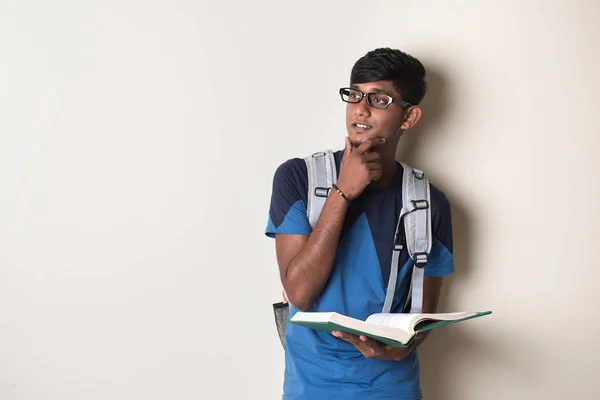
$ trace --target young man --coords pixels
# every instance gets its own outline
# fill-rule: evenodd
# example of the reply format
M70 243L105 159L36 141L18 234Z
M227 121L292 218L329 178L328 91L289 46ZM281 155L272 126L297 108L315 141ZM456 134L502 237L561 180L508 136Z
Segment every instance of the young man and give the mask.
M400 51L386 48L371 51L357 61L351 70L350 87L340 89L341 99L347 103L346 120L347 136L344 149L334 153L338 175L337 189L330 191L316 225L311 229L306 213L308 182L306 165L302 158L289 159L275 171L266 235L275 238L280 277L290 304L290 318L299 310L337 312L363 320L373 313L381 312L384 303L390 271L395 230L402 206L402 165L394 160L398 143L404 131L413 127L420 119L422 112L419 105L426 91L425 69L418 60ZM396 399L414 400L422 397L416 348L426 337L421 337L408 349L387 347L369 339L336 332L329 334L290 324L286 333L284 399ZM422 312L435 312L443 276L453 273L451 216L448 200L442 192L431 185L433 245L424 274ZM392 312L401 312L409 289L413 261L404 249L398 264L399 270Z

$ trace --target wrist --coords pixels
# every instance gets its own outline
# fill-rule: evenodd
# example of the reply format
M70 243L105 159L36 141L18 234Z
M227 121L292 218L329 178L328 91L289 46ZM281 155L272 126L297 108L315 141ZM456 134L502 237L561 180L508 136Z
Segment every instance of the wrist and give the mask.
M334 193L338 195L347 203L345 204L350 205L351 201L351 199L336 183L332 184L332 192L336 192Z
M422 344L425 340L429 332L423 332L425 333L421 333L416 336L414 342L414 347L417 347Z

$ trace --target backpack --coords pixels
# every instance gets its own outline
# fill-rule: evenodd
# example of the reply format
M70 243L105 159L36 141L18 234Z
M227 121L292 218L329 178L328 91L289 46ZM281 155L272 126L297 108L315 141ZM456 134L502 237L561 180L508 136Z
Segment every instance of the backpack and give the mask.
M387 292L382 312L390 313L398 275L400 253L406 244L409 255L414 261L411 283L404 307L406 311L410 300L410 313L419 313L422 309L424 267L427 263L432 244L432 231L430 189L430 184L422 171L401 163L403 168L402 195L403 207L399 216L394 238L394 246ZM311 229L315 226L332 187L337 181L336 165L332 149L303 158L307 166L308 180L307 215ZM273 304L276 326L281 343L285 349L285 335L289 313L289 305L286 297L285 290L283 290L284 301Z

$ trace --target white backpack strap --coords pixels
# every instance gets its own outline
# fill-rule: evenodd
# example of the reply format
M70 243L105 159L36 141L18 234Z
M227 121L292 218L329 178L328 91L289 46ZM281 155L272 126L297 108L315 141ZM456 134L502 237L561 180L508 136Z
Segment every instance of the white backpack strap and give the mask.
M394 242L394 247L392 255L390 274L388 282L387 291L383 309L381 313L390 313L392 307L395 290L397 281L399 257L403 247L402 241L401 241L399 236L401 229L401 222L403 218L403 211L401 211L398 221L395 233Z
M403 242L400 238L401 226L404 221L405 235L409 254L415 261L407 302L411 299L411 312L421 312L422 306L424 270L431 248L431 231L430 192L429 183L423 172L402 164L404 172L403 179L403 208L400 213L398 220L394 238L394 247L386 296L382 312L387 313L391 312L396 285L399 266L399 256L403 248Z
M337 182L337 171L334 156L332 150L316 153L308 157L304 158L307 167L308 177L307 215L311 229L315 226L319 217L327 197L333 184Z
M422 311L424 268L427 263L432 245L431 208L430 187L429 182L422 171L402 164L404 170L403 177L403 209L401 213L404 214L404 224L407 247L410 256L414 261L414 265L410 290L411 296L411 313L418 313Z

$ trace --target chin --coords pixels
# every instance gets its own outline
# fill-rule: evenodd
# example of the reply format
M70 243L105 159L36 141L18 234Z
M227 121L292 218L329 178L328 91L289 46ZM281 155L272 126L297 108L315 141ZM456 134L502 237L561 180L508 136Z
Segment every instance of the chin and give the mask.
M360 135L360 137L351 137L350 135L350 142L353 147L356 148L366 141L372 138L379 137L384 137L389 140L390 139L382 135L376 133L368 136L364 135Z

